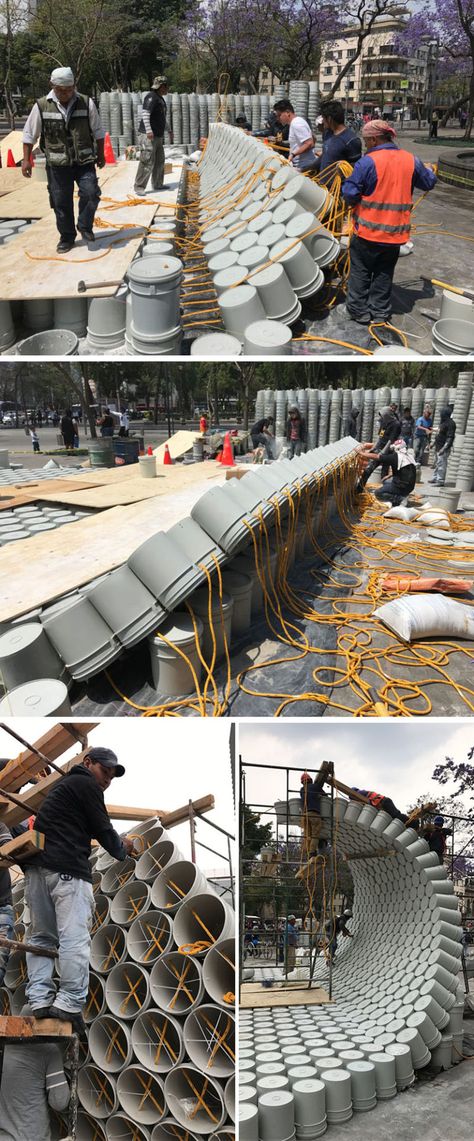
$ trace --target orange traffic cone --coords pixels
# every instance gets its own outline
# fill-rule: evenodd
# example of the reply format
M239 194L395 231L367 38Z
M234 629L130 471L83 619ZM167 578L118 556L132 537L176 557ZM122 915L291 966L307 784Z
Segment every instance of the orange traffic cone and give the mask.
M167 443L165 444L164 453L163 464L166 465L172 465L173 462L170 453L169 448Z
M221 457L221 464L228 466L236 466L235 463L232 442L231 444L230 432L227 432L225 436L223 449Z
M8 149L7 158L7 168L9 168L16 167L16 163L11 149Z
M104 148L104 155L106 164L113 165L111 164L116 164L116 158L111 141L110 134L106 133L105 137Z

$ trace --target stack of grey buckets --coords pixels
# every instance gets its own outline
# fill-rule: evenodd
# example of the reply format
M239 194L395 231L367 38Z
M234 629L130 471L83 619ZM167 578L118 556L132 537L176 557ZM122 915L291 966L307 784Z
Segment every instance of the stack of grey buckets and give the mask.
M195 608L202 622L208 622L208 594L206 570L215 575L216 561L226 571L236 556L252 546L252 534L260 529L262 512L277 561L285 553L273 527L278 509L288 510L288 492L294 500L315 493L329 475L336 481L348 467L355 476L354 458L357 445L350 437L307 452L304 456L268 465L251 465L244 480L230 480L211 487L195 503L190 513L165 532L160 530L136 548L124 565L36 612L15 621L0 634L0 678L8 694L0 701L0 715L26 715L33 708L35 716L71 713L67 690L72 680L83 682L105 669L123 653L148 637L154 648L156 633L167 635L184 616L186 600ZM294 541L303 544L307 537L304 510L301 506L302 531ZM225 599L230 618L233 609L235 580ZM54 706L46 709L42 704L44 687ZM252 598L252 578L248 579L248 606ZM247 560L251 574L252 558ZM258 580L254 566L253 581Z
M339 941L333 977L333 1002L305 1006L269 1007L239 1013L239 1137L241 1141L312 1141L358 1114L367 1112L414 1085L415 1074L428 1065L444 1070L462 1060L464 995L461 979L461 916L452 881L420 834L377 808L337 797L335 803L337 846L347 859L354 884L353 918L348 926L353 938ZM300 799L275 804L277 818L300 825ZM328 968L323 956L317 957L313 981L328 991ZM330 836L330 804L322 807L324 837ZM308 967L298 967L290 978L308 980ZM379 1125L382 1136L386 1110Z
M219 896L194 863L187 861L156 818L132 828L139 859L116 862L101 848L91 858L96 906L90 956L90 988L85 1012L88 1040L82 1050L78 1082L79 1110L77 1141L194 1141L207 1134L223 1141L234 1140L235 1039L233 1001L235 997L234 958L234 911L223 895ZM10 958L1 997L3 1012L19 1014L25 1001L25 954L16 951ZM23 937L28 918L21 879L13 888L17 935ZM186 954L180 947L192 948L201 941L205 944L198 953Z
M293 404L298 407L307 424L307 449L331 443L343 434L345 423L352 406L359 407L358 438L365 443L377 435L377 418L381 408L395 401L401 410L408 406L415 419L420 416L426 403L430 406L434 415L434 434L439 427L441 410L449 403L454 404L453 415L457 430L447 469L447 483L454 483L460 491L470 491L474 486L474 400L473 371L459 372L456 387L382 387L378 389L362 389L348 390L335 389L261 390L257 393L255 415L256 421L264 416L273 416L275 424L275 444L277 454L286 442L287 411Z
M275 101L288 95L285 85L278 85L271 96L265 93L250 95L235 93L224 94L172 93L167 95L168 119L165 143L170 144L172 131L173 145L196 148L200 138L207 137L210 123L216 122L218 118L234 126L237 115L244 113L250 122L253 130L263 129L269 113ZM115 152L121 154L129 144L138 143L138 126L141 115L142 100L146 92L110 92L102 91L99 100L99 109L103 126L110 135ZM319 109L319 89L316 81L297 81L290 83L289 98L294 101L297 112L314 125Z

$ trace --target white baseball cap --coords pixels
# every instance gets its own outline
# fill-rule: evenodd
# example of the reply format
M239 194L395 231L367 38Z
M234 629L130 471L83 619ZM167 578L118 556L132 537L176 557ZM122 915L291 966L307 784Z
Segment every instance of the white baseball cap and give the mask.
M53 70L50 77L50 81L53 86L62 86L67 87L74 86L75 81L73 72L70 67L61 67Z

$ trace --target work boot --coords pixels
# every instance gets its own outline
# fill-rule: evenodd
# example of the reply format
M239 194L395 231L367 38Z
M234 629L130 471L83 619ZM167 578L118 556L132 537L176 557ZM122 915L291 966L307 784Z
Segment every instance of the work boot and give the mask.
M73 247L75 243L75 239L64 239L62 238L57 245L56 249L58 253L66 253L70 251Z
M87 242L95 242L95 237L94 233L90 230L80 230L81 235L83 239Z
M71 1022L73 1033L78 1033L80 1036L85 1034L86 1028L82 1014L80 1011L74 1012L69 1012L53 1005L50 1009L50 1017L66 1022Z
M46 1006L44 1007L36 1008L32 1008L31 1014L35 1019L40 1020L52 1017L51 1012L51 1007Z

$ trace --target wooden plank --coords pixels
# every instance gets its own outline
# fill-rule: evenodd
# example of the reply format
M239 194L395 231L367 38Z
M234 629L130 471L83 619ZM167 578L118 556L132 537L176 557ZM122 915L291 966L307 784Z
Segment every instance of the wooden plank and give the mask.
M128 806L113 805L107 804L106 806L108 814L112 819L121 819L137 823L145 820L163 816L163 810L158 809L142 808L136 808Z
M86 745L88 733L97 726L98 722L72 722L64 724L59 724L50 730L34 743L37 749L48 757L51 761L55 761L76 742L78 737ZM43 769L43 762L31 750L24 750L4 768L0 774L0 784L2 791L15 792L32 777Z
M18 797L22 805L12 805L5 811L1 812L0 819L10 828L38 812L47 795L62 777L54 770L51 775L41 780L34 787ZM81 762L87 751L86 749L62 766L62 770L65 774Z
M47 1019L37 1020L33 1017L23 1016L0 1016L0 1038L5 1037L32 1038L36 1036L51 1036L70 1037L72 1033L72 1024L58 1019Z
M47 186L46 173L44 168L33 168L33 173L30 179L24 178L20 170L11 170L7 173L19 176L20 185L5 195L0 207L0 215L5 219L12 219L23 218L29 220L52 216ZM111 166L106 166L102 171L97 172L101 188L109 182L116 168Z
M100 282L106 280L122 280L146 233L162 200L167 200L167 215L174 206L176 190L164 192L155 198L147 197L142 205L127 205L127 198L133 198L133 185L137 167L137 162L119 163L107 185L96 215L96 241L92 247L81 239L67 255L57 255L56 250L58 235L53 214L29 226L27 230L17 236L3 251L0 272L0 297L5 300L35 300L46 298L78 296L78 282L82 279L95 284L86 296L113 296L118 291L116 286L100 287ZM101 229L102 222L107 228Z
M8 151L11 149L15 162L21 162L23 155L23 134L22 130L12 130L0 140L0 151L2 167L7 167Z
M173 469L166 467L159 470L156 478L152 480L145 479L140 473L138 465L134 464L127 467L130 474L128 478L115 480L111 479L106 484L92 487L84 483L83 487L70 492L66 489L58 492L54 489L41 498L48 502L57 502L72 507L84 507L103 509L130 504L169 494L175 488L181 488L194 485L204 478L211 480L218 478L220 474L219 469L212 465L180 465Z
M9 544L0 550L0 574L2 582L2 597L0 601L0 622L6 622L81 586L96 577L123 564L138 546L161 529L165 530L189 514L193 505L209 487L209 479L224 483L225 474L213 469L213 473L170 494L128 506L112 508L105 513L74 522L74 544L67 527ZM206 465L195 465L200 469Z
M161 823L167 830L182 823L189 821L190 807L189 802L185 805L161 816ZM214 796L210 794L193 802L192 807L195 813L203 814L212 810L215 806Z
M180 458L192 450L194 440L201 438L204 434L197 429L196 431L181 430L175 433L165 442L154 449L154 454L158 462L163 464L166 444L168 445L170 455L172 459Z
M13 864L21 864L22 860L35 855L44 848L45 839L43 834L34 830L33 829L0 846L0 868L6 868Z
M265 1008L293 1006L303 1006L324 1005L331 1002L330 998L326 991L318 987L309 988L302 983L288 984L283 987L264 988L260 983L244 983L241 988L241 992L239 1004L239 1009Z

